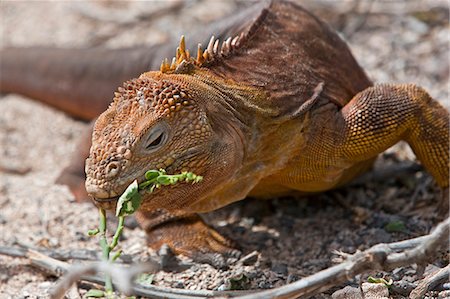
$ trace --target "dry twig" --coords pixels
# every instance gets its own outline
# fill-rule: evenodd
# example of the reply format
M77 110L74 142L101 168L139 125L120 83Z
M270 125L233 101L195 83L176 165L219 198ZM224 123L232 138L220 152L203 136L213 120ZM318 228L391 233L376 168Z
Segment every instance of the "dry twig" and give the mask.
M54 259L32 250L28 250L26 255L31 261L32 265L58 276L67 273L65 277L59 282L53 293L53 298L61 298L75 281L82 280L98 283L102 283L104 279L99 276L93 276L94 273L103 272L111 275L116 287L123 292L154 298L183 298L187 299L207 297L236 297L242 299L271 298L306 298L325 291L344 282L357 275L369 270L376 270L389 271L396 268L413 264L423 264L436 256L437 252L449 243L450 223L450 218L448 218L439 224L433 232L427 235L403 241L387 244L379 244L350 256L342 263L290 284L270 290L253 292L237 291L192 291L188 290L163 288L150 285L133 285L133 277L145 271L156 271L156 264L133 265L127 268L107 263L91 263L81 266L71 266L67 263ZM419 296L432 288L436 281L440 281L449 276L449 266L422 281L411 296ZM17 256L17 252L11 251L13 256Z
M80 249L57 249L39 248L26 245L20 243L20 246L0 246L0 254L5 255L17 257L27 257L29 250L35 251L52 258L59 260L64 261L72 259L79 260L87 260L96 261L101 260L101 252L92 250ZM123 254L117 259L120 261L127 264L132 262L132 256Z
M84 265L78 265L72 266L65 276L61 279L51 293L51 298L57 299L62 298L68 289L76 282L81 279L90 280L88 275L92 276L97 273L107 273L115 282L115 287L125 294L129 294L133 292L133 282L136 275L145 272L155 272L159 267L153 263L145 263L125 268L109 262L100 262L98 263L91 263Z
M424 263L434 256L439 249L448 243L449 239L450 223L450 217L439 224L433 232L428 235L412 239L389 244L378 244L365 251L354 254L346 261L340 264L327 269L288 285L239 298L241 299L272 298L307 298L313 295L327 290L346 281L350 278L369 270L379 270L388 271L403 266L420 263ZM400 252L395 252L399 250L403 250Z
M241 299L272 298L306 298L325 291L348 280L357 275L369 270L378 270L389 271L396 268L413 264L421 264L425 263L435 256L437 252L449 242L450 218L448 218L439 224L433 232L425 236L388 244L378 244L362 252L358 252L350 257L344 262L293 283L274 289L253 293L241 296L242 292L193 291L162 288L151 286L134 286L131 293L158 298L181 298L218 297L222 296L231 297L237 297ZM119 281L130 279L139 272L132 268L125 273L121 274L124 269L114 269L109 266L102 266L101 270L109 273ZM69 281L76 281L81 276L97 267L87 265L84 272L77 270L81 274L75 275L69 272L71 276ZM66 289L70 286L66 284ZM65 289L61 287L61 292Z
M447 265L447 266L433 273L422 280L418 285L410 294L410 298L412 299L416 299L423 298L424 295L430 290L431 290L437 286L449 280L450 274L450 265Z

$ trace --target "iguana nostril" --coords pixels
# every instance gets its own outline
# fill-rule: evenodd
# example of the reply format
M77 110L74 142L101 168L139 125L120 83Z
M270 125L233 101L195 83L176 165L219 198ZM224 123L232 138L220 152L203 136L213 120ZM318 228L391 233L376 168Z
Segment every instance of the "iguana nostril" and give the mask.
M106 175L110 178L117 176L117 175L119 172L120 166L118 162L111 162L107 165L106 169L107 173Z

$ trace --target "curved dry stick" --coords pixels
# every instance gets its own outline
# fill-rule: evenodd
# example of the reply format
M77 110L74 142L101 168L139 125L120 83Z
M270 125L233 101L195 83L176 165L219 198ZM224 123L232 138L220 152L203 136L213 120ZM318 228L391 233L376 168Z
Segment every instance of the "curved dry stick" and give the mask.
M378 244L362 252L359 252L349 257L347 261L290 284L270 290L259 292L255 294L239 297L239 299L276 298L307 298L315 294L326 291L332 287L344 282L357 275L369 270L378 270L389 271L399 267L427 261L443 246L449 242L450 222L450 218L448 218L439 224L433 232L428 235L417 238L389 244ZM411 249L398 253L394 251L408 246L413 245ZM420 242L416 241L420 238Z
M145 263L126 268L117 266L117 264L113 264L109 262L100 262L98 263L91 263L84 265L80 265L72 266L65 276L62 278L51 292L51 298L56 299L63 298L67 290L77 281L89 275L93 275L100 272L110 275L115 282L115 285L122 293L129 294L133 292L133 281L136 275L145 272L153 272L159 267L153 263Z
M447 265L447 266L441 269L440 269L423 279L418 285L410 294L410 298L412 299L416 299L423 298L426 292L427 292L437 286L447 281L449 281L450 273L450 265Z
M98 283L104 281L98 276L85 276L95 270L99 270L111 274L116 282L120 281L125 284L115 285L118 289L142 296L148 296L152 298L177 298L192 299L210 297L218 298L220 297L245 299L268 298L306 298L327 290L348 280L356 275L369 270L379 270L388 271L403 266L419 263L424 263L435 256L438 251L449 242L450 218L448 218L439 224L434 231L427 235L416 238L388 244L378 244L364 251L352 255L344 262L293 283L275 289L254 292L244 291L196 291L139 285L132 286L132 277L143 271L142 265L134 265L127 269L119 268L115 266L99 264L88 264L74 270L69 270L69 264L48 257L39 253L29 250L28 256L33 265L51 272L58 276L67 271L66 277L58 285L56 295L64 294L73 282L81 279ZM52 298L61 298L55 296Z
M84 249L55 249L41 248L20 244L20 246L0 246L0 255L6 255L16 257L27 257L29 250L36 251L52 258L62 261L71 260L69 259L80 260L85 260L96 261L101 260L101 252L92 250ZM132 256L130 255L123 254L117 259L123 263L128 264L132 263Z

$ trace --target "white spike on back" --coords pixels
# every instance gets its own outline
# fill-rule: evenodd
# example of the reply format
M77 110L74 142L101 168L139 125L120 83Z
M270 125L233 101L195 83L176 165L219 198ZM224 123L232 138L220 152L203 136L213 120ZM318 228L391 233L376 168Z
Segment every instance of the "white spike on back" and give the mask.
M236 47L237 44L240 38L241 37L237 36L233 38L231 42L231 46L234 47Z
M200 67L219 59L219 58L230 55L233 51L237 49L244 36L242 32L239 36L229 37L220 45L220 41L213 36L210 39L207 47L203 50L200 43L198 45L196 58L190 56L189 52L186 48L185 41L185 37L181 36L179 44L176 50L176 54L170 64L167 58L163 60L160 69L160 71L164 73L171 72L181 73L189 69L189 63Z
M213 52L213 48L215 40L215 39L214 35L213 35L210 40L207 47L206 52L209 52L207 53L212 54Z
M220 43L219 39L217 39L214 44L213 50L213 54L216 55L220 54L219 53L219 43Z
M232 40L230 36L229 38L222 43L221 52L222 55L226 56L230 53L231 49L231 40Z

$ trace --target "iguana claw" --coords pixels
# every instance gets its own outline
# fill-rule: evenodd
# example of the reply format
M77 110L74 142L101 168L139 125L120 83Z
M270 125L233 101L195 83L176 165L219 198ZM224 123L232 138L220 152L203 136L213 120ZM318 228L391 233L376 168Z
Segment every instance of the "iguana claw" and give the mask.
M220 269L225 269L242 254L235 247L234 242L222 236L215 230L207 225L197 214L170 217L165 213L160 212L155 218L155 213L138 213L137 218L146 231L150 248L157 250L165 244L176 254L181 254L191 258L197 262L206 263ZM164 217L166 221L158 221Z

